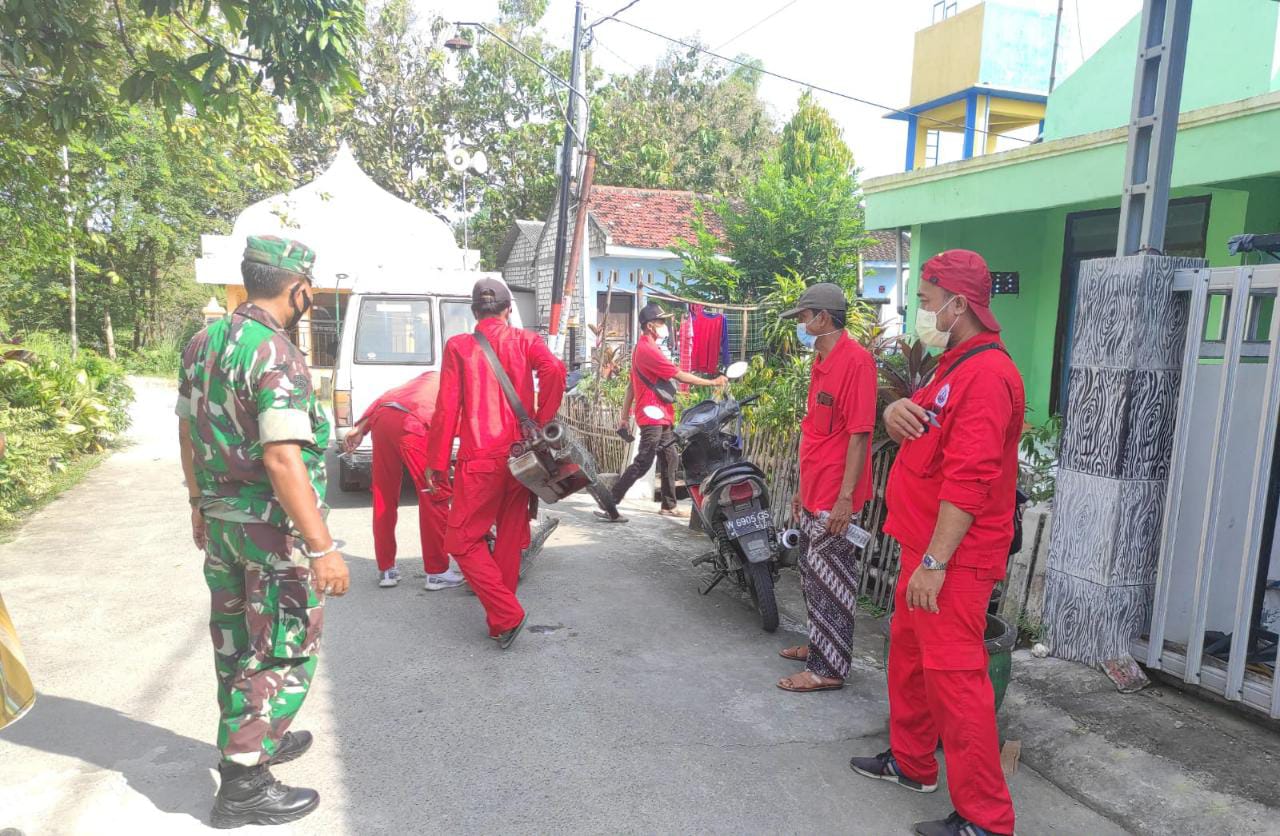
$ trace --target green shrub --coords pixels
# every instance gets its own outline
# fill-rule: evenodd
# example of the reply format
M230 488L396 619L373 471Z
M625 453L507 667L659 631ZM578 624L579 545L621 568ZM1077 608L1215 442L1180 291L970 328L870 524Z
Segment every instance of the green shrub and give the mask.
M124 353L121 359L122 364L131 374L177 380L181 359L181 348L175 341Z
M0 528L12 522L20 511L34 505L66 485L65 475L83 456L104 452L128 425L128 406L134 394L125 381L124 367L85 349L73 360L64 338L36 333L20 344L0 345L0 432L6 445L0 460Z

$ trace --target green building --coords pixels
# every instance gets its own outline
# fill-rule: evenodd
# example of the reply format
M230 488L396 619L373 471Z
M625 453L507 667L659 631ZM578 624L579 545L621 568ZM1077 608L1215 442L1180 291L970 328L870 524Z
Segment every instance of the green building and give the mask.
M1116 254L1120 196L1138 45L1137 17L1049 94L1041 138L1023 147L865 181L868 229L909 229L912 234L910 277L918 276L921 263L941 250L964 247L984 254L993 272L1003 273L994 303L1008 346L1025 379L1030 421L1036 424L1065 409L1065 379L1072 337L1076 279L1080 261ZM1205 257L1213 267L1239 265L1242 258L1229 256L1226 243L1233 234L1280 232L1280 3L1257 0L1215 0L1194 5L1173 174L1166 254ZM914 306L914 287L903 294Z

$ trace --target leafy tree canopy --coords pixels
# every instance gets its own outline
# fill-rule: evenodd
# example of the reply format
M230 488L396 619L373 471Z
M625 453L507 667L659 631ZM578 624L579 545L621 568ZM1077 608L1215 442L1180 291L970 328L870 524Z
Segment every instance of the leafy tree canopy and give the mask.
M350 63L351 49L364 28L363 0L6 0L0 9L0 113L20 122L42 121L61 136L85 125L101 126L115 102L150 103L172 119L189 106L198 113L234 117L240 114L245 91L265 90L295 106L301 118L324 118L334 107L334 97L358 89L358 79Z

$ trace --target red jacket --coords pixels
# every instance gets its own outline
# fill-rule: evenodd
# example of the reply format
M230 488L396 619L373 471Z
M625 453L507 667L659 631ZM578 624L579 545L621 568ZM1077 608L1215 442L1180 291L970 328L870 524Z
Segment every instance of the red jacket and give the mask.
M409 414L416 420L407 423L405 428L416 433L425 434L432 424L438 396L440 375L434 371L428 371L399 386L393 388L380 395L366 410L357 423L368 422L367 429L371 429L379 413L387 409L398 409Z
M988 350L970 357L951 374L946 371L971 349L984 344L1001 342L997 333L983 333L944 353L931 382L912 397L912 401L937 414L938 427L931 426L921 438L904 441L891 469L886 495L888 514L884 529L907 548L920 554L927 550L935 528L940 502L946 500L975 518L952 559L954 565L976 568L987 578L1004 578L1013 530L1012 525L1018 469L1018 449L1025 413L1024 385L1012 360L1001 350Z
M507 457L512 445L523 437L519 422L474 336L466 334L452 337L445 346L436 409L437 419L429 434L428 467L439 472L448 469L454 438L461 438L457 460ZM509 377L526 412L542 427L558 412L565 390L566 368L536 335L507 325L496 317L479 321L475 329L487 337ZM536 411L534 381L536 372L539 386Z
M631 370L631 382L634 399L634 413L637 426L670 426L674 424L674 405L659 398L651 388L639 378L642 373L647 381L655 384L662 380L670 380L679 373L679 369L664 356L657 342L646 333L639 340L633 352ZM644 411L647 406L656 406L664 413L661 419L650 418Z

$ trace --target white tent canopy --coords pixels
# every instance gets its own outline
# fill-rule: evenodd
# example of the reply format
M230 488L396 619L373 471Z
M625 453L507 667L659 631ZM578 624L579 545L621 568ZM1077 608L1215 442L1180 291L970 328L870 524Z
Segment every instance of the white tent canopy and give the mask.
M445 275L476 269L479 251L462 249L456 242L452 229L442 219L385 191L361 170L349 148L344 142L328 169L309 183L290 192L270 197L245 209L236 220L232 235L202 235L202 256L196 260L196 278L200 284L241 285L239 268L247 235L277 235L298 240L317 251L314 275L316 286L351 288L356 281L365 286L387 283L429 291Z

